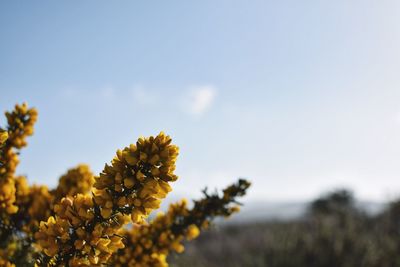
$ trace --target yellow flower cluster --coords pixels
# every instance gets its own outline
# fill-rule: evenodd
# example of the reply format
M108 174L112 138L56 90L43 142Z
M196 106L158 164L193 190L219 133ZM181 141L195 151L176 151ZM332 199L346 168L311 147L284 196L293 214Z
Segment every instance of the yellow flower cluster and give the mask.
M29 190L29 201L26 206L26 211L27 219L26 226L24 226L24 230L29 233L32 231L36 230L39 225L40 221L45 220L51 215L51 209L53 198L49 191L47 187L42 185L32 185Z
M26 233L31 234L38 228L40 222L48 219L53 213L52 208L65 196L73 196L79 193L88 194L90 191L94 182L94 177L88 166L84 164L81 164L76 167L69 169L66 174L62 175L59 180L59 184L55 190L49 190L46 186L38 185L29 186L26 177L22 176L17 177L14 179L16 192L15 193L15 205L18 206L18 210L17 214L13 216L19 220L13 224L18 223Z
M0 266L3 267L15 267L15 264L14 264L8 260L10 252L8 248L6 249L0 249Z
M35 235L38 244L48 258L43 264L51 264L55 265L66 264L70 266L95 266L105 264L114 252L123 247L122 241L119 232L127 222L127 215L131 215L132 222L138 222L153 210L159 207L160 202L171 189L168 182L174 181L178 178L174 173L176 160L178 153L178 148L171 144L171 138L161 132L157 137L139 138L136 144L118 151L116 157L112 160L111 165L106 165L102 172L95 180L93 196L79 194L72 198L63 198L60 204L54 206L55 217L50 217L47 221L40 224L40 229Z
M203 199L194 202L194 206L189 210L186 199L170 205L168 212L165 214L159 214L150 224L144 225L136 225L130 230L126 231L125 248L114 255L111 262L113 266L122 267L146 267L157 266L164 267L168 266L166 259L171 250L179 253L183 252L184 247L181 243L185 240L191 240L195 238L200 234L200 230L208 227L210 220L217 216L228 216L235 212L239 211L238 205L231 205L236 202L236 198L244 195L250 184L248 181L241 179L239 181L223 190L223 195L222 197L217 194L209 195L206 193Z
M5 143L8 138L8 132L4 131L0 131L0 147L2 147Z
M15 267L15 264L12 263L5 258L7 257L3 257L0 253L0 266L5 267Z
M112 165L106 165L102 173L97 177L94 186L97 190L94 193L96 202L101 208L101 215L105 218L109 218L115 209L124 214L131 214L132 222L139 222L153 210L158 208L162 199L172 190L168 182L176 181L177 177L174 173L175 169L175 165L179 150L177 146L171 144L171 138L162 132L155 137L140 138L137 142L122 150L118 150L117 155L112 161Z
M35 108L30 108L30 110L25 102L21 105L15 105L15 109L11 112L6 112L5 114L9 126L7 130L8 130L9 134L9 141L12 147L19 149L27 145L26 141L26 137L32 135L34 131L33 127L37 119L38 113Z
M231 205L237 196L243 196L249 185L248 181L242 180L224 190L223 196L206 194L202 200L195 202L193 208L188 208L186 201L173 204L165 215L159 215L149 224L144 220L150 213L159 207L161 202L171 190L170 183L176 181L175 166L179 150L172 142L171 138L163 133L146 138L140 137L136 143L117 151L110 164L106 164L102 172L96 178L87 165L79 165L60 177L58 186L52 190L40 185L29 185L26 177L14 175L19 161L17 151L26 145L26 137L33 134L33 126L37 118L37 111L24 104L15 106L14 111L6 112L7 124L6 128L0 128L0 266L68 266L72 267L108 265L112 266L163 267L167 266L167 256L171 251L182 252L184 248L181 242L196 238L215 216L228 216L239 209Z
M16 192L14 180L10 177L3 177L5 178L0 178L0 213L4 212L8 214L12 214L17 212L18 208L18 206L14 205L16 200L15 195Z
M55 201L61 200L64 197L68 196L72 197L78 194L86 194L90 192L94 183L94 175L91 171L88 165L84 164L81 164L76 167L68 170L66 174L62 175L59 180L59 184L53 193L55 197Z
M21 104L23 105L15 105L15 109L11 112L6 112L5 115L6 116L8 125L6 130L8 133L8 137L3 147L4 151L1 156L3 158L0 160L6 164L0 168L0 175L4 174L13 175L17 166L19 161L16 153L12 148L19 149L27 145L26 137L33 134L33 127L37 119L38 114L36 109L32 108L29 109L26 103ZM1 133L5 130L0 129Z
M16 200L15 193L16 195L15 183L13 177L16 168L19 162L17 154L13 149L19 149L26 146L26 137L33 134L33 126L37 118L37 112L34 108L28 109L27 104L25 103L21 105L16 105L14 111L5 113L7 119L8 125L6 129L0 129L0 217L5 217L4 214L12 214L17 212L18 206L14 205Z
M33 231L37 230L40 221L47 219L51 214L51 205L53 197L50 193L46 186L42 186L34 185L30 187L25 176L19 176L12 180L15 185L15 206L19 208L15 213L3 218L3 222L10 227L22 230L27 234L31 235Z
M88 166L83 164L81 164L76 167L69 170L65 174L60 177L58 187L54 190L49 190L46 186L38 185L29 186L26 177L22 176L19 176L14 179L10 179L15 185L15 194L12 193L9 195L14 196L15 204L18 208L18 212L9 218L5 218L5 220L13 220L12 224L19 229L30 235L37 230L40 222L48 219L53 214L52 210L55 204L61 200L63 196L73 196L79 193L89 194L94 182L94 177Z
M184 239L184 235L175 236L172 232L171 226L173 225L176 218L181 218L187 216L189 213L186 200L181 200L180 202L170 205L168 212L165 214L159 213L155 219L150 224L134 225L131 230L126 230L124 234L127 237L125 241L125 248L119 251L113 257L111 261L113 266L120 267L130 266L135 267L149 267L151 266L164 267L168 266L166 259L170 248L181 253L183 251L183 247L181 243ZM193 234L190 234L190 238L192 238Z
M62 265L77 266L99 266L107 262L108 258L118 249L123 247L122 239L117 233L127 221L126 217L119 214L112 219L106 221L102 220L98 222L96 221L97 217L96 208L90 195L85 195L79 194L73 198L63 198L61 202L54 207L55 217L50 216L47 222L41 222L40 229L35 235L38 244L45 254L50 257L54 266Z
M4 213L10 214L15 213L18 209L18 207L14 205L15 199L15 185L14 181L10 175L6 175L6 168L5 170L6 163L6 159L5 155L6 151L6 147L5 144L8 138L8 132L4 131L0 131L0 213Z
M14 179L16 190L16 204L18 207L25 206L30 200L30 189L27 178L24 176L19 176Z

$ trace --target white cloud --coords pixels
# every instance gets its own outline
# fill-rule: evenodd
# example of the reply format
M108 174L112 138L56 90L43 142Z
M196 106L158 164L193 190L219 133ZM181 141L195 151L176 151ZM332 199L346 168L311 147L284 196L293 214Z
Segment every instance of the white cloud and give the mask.
M177 111L180 109L189 114L196 116L200 116L207 112L211 108L215 101L217 94L217 88L212 85L204 85L187 87L186 90L172 90L168 93L161 90L140 85L136 85L126 90L118 90L111 86L106 86L93 90L84 90L77 87L69 87L62 90L62 97L72 98L80 100L84 99L86 101L117 101L119 103L127 101L131 103L133 102L136 107L145 108L157 108L161 107L160 103L163 103L164 108L166 104L171 109ZM169 97L170 101L163 101Z
M203 86L199 86L193 87L185 98L183 104L185 111L194 115L201 115L208 111L212 105L216 97L217 90L214 86L208 85Z

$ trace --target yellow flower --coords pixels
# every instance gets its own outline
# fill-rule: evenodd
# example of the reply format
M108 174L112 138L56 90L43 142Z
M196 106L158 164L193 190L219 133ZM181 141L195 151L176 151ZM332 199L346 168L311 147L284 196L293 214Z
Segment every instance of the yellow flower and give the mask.
M200 233L200 229L207 229L210 221L217 216L226 216L232 214L238 210L237 206L232 206L236 198L244 195L250 184L244 180L239 180L238 182L226 188L222 197L218 194L211 195L205 194L204 198L194 202L194 205L190 210L187 205L187 200L184 199L177 203L170 205L167 214L160 213L148 224L136 225L129 230L125 230L124 235L126 235L125 248L113 255L110 264L117 266L131 266L135 267L148 266L168 266L166 259L167 255L172 251L179 253L184 252L183 240L194 240ZM143 196L150 196L157 192L151 190L157 186L153 183ZM137 221L140 214L135 208L132 213L133 221ZM141 206L143 202L135 201L135 206ZM157 242L148 242L155 240Z
M131 145L122 150L118 150L110 165L106 164L99 176L95 177L94 188L92 195L77 194L72 198L67 196L54 206L55 218L51 217L46 223L41 223L35 237L40 248L49 257L48 262L64 259L63 254L68 254L70 266L95 266L105 264L115 251L125 247L119 234L129 214L134 223L140 222L153 210L159 207L162 199L171 191L170 182L178 179L174 173L176 160L178 153L178 148L171 144L171 138L162 133L155 137L139 138L135 145ZM60 178L60 185L54 192L57 198L64 194L71 195L85 191L90 187L91 175L87 168L82 165L70 170ZM150 239L143 243L144 249L150 249L154 246Z
M0 145L2 145L8 138L8 132L6 131L1 131L0 134Z
M37 119L37 112L35 108L28 109L26 102L21 105L16 105L13 111L5 113L7 120L8 126L7 124L6 130L0 129L0 175L7 176L13 176L15 172L17 166L19 162L18 153L14 150L23 148L21 147L27 146L26 137L33 134L33 126Z
M5 235L8 245L0 248L0 266L13 267L15 257L21 255L19 249L34 240L27 257L40 254L36 262L27 264L37 266L101 266L168 267L167 256L171 251L184 252L183 242L197 237L203 229L207 228L211 220L217 216L228 216L238 211L238 207L234 205L236 197L243 196L250 184L243 179L225 189L222 196L206 194L204 198L194 202L193 208L188 208L186 199L171 205L165 214L159 214L149 224L145 219L151 212L160 207L161 202L172 189L170 183L176 181L178 177L175 172L179 148L172 144L171 138L162 132L156 136L140 137L137 142L117 151L115 157L107 164L99 175L94 177L88 166L83 164L69 170L60 177L58 186L52 190L40 185L29 186L26 177L14 175L19 162L19 149L27 145L26 138L34 133L33 126L37 119L37 111L23 103L10 112L6 112L7 126L0 129L0 229Z
M197 238L200 233L200 231L198 227L196 225L192 224L188 227L188 229L186 235L186 236L188 240L192 240L196 238Z
M59 183L54 193L57 201L67 196L71 196L72 197L78 194L85 194L90 192L92 188L94 181L94 176L90 169L88 165L81 164L76 167L68 170L66 174L62 175L59 180Z
M5 212L7 214L13 214L17 212L18 210L18 206L14 205L16 200L15 194L16 195L15 183L13 179L9 177L5 177L2 179L0 179L0 214Z

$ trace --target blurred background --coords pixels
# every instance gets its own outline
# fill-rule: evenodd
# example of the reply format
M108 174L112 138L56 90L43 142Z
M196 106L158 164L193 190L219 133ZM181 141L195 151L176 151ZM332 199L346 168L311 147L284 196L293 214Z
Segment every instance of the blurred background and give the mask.
M10 110L14 104L25 101L39 109L39 120L28 147L22 151L19 173L27 175L31 183L42 183L54 187L61 173L79 163L88 163L96 173L114 156L116 149L133 142L141 135L154 135L161 131L167 132L181 149L177 172L180 177L168 202L183 197L190 199L200 197L203 187L220 188L240 177L249 178L254 184L245 199L242 212L233 218L231 225L220 226L193 243L178 266L220 266L221 252L233 259L229 266L400 266L396 251L400 251L397 216L391 217L400 193L400 77L399 73L400 61L400 1L354 1L159 1L151 2L90 0L84 1L0 1L0 110ZM205 252L211 240L217 247ZM246 249L257 254L237 253ZM392 260L383 265L383 256ZM248 241L245 236L259 236ZM324 254L317 254L318 246Z

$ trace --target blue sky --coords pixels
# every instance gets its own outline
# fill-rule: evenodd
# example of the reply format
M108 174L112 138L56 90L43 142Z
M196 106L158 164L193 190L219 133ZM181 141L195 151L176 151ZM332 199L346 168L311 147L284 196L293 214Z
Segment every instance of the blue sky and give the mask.
M82 162L88 163L96 173L113 157L115 150L135 141L138 136L156 134L161 130L171 135L181 151L177 172L181 179L175 185L175 195L193 197L207 184L210 188L223 186L239 177L249 177L254 185L247 199L272 201L305 200L316 196L322 191L341 186L351 187L363 199L386 200L400 195L400 27L400 1L156 1L152 2L126 1L0 1L0 110L11 109L14 103L26 101L40 110L35 134L29 141L29 147L23 150L19 172L28 175L30 181L54 186L59 176L68 168Z

